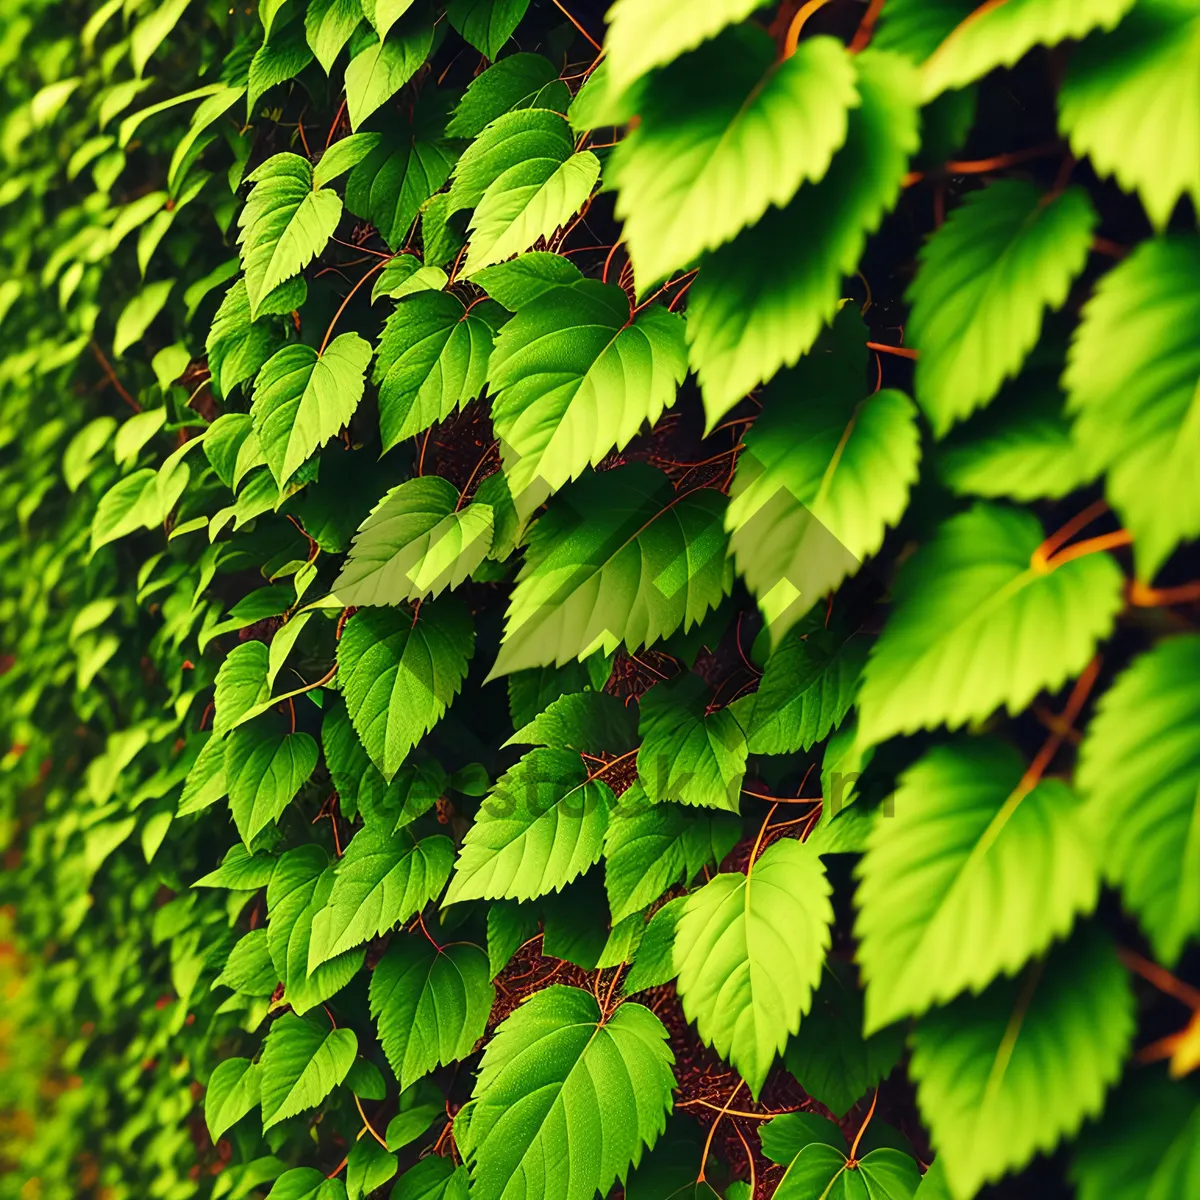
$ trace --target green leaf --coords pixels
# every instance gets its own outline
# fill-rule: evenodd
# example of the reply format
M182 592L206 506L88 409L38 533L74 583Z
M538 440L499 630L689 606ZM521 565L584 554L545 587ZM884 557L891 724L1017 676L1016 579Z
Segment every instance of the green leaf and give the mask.
M135 76L140 77L150 59L174 29L189 4L189 0L162 0L135 25L129 39L129 53Z
M241 255L251 319L257 318L268 295L280 284L298 274L309 262L323 251L342 215L342 201L333 190L314 190L312 167L306 158L287 152L274 155L248 177L254 185L238 219Z
M245 279L239 278L226 293L214 318L206 343L209 364L217 390L221 396L228 397L237 385L252 378L282 343L283 337L276 321L268 318L253 322Z
M1196 737L1200 724L1200 699L1194 685L1200 662L1200 637L1185 636L1166 639L1136 659L1101 698L1080 751L1077 781L1102 847L1101 858L1108 881L1120 888L1124 900L1140 919L1160 960L1174 966L1188 942L1200 934L1200 751Z
M1134 0L1018 0L994 5L979 12L968 11L922 67L924 97L927 101L947 89L960 88L1001 66L1011 67L1035 45L1052 45L1070 39L1080 39L1094 29L1112 30L1133 6Z
M867 639L847 634L836 623L827 627L823 614L813 614L788 631L768 659L756 692L730 706L730 710L745 730L751 754L786 754L808 750L842 724L854 701L868 648Z
M322 153L313 173L314 187L320 188L354 168L379 145L382 135L377 133L358 133L340 139Z
M869 233L874 231L899 194L910 156L919 144L915 73L901 58L871 50L856 56L861 104L850 112L847 140L820 182L803 186L786 208L769 210L755 226L701 259L699 274L688 295L688 335L691 365L699 377L710 427L757 384L770 378L781 366L792 365L812 347L822 328L837 312L843 276L855 272ZM805 238L795 238L795 229L805 229Z
M589 151L582 151L560 161L550 158L525 159L509 167L490 183L480 200L470 220L468 253L463 272L467 275L529 249L538 239L546 239L574 215L590 195L600 175L600 160Z
M474 78L454 111L452 119L446 128L446 136L457 138L475 138L491 122L510 110L531 107L547 107L537 99L552 81L557 81L558 71L548 59L538 54L519 52L505 57Z
M113 457L119 465L126 466L135 463L139 453L146 445L161 429L169 415L165 406L146 410L136 413L123 422L119 428L113 441Z
M422 1159L401 1177L391 1195L391 1200L468 1200L468 1179L466 1166L455 1167L453 1161L433 1155Z
M1106 936L1093 928L1088 928L1016 979L1002 979L978 997L964 997L921 1018L912 1040L911 1072L917 1082L919 1107L944 1165L946 1181L955 1200L967 1200L983 1185L1025 1165L1036 1153L1049 1153L1062 1138L1074 1134L1084 1119L1099 1114L1107 1091L1120 1075L1134 1030L1134 999L1128 978Z
M611 672L611 659L598 653L585 662L573 661L561 667L547 666L515 672L507 680L510 714L514 728L520 729L529 724L557 698L590 688L594 690L603 687Z
M513 34L529 6L529 0L447 0L446 15L451 25L469 43L489 59L495 60L499 52Z
M235 646L226 657L217 673L214 694L214 710L212 731L215 738L223 737L244 715L270 697L268 674L269 648L264 642L250 640Z
M378 1026L380 1042L402 1090L434 1069L468 1057L483 1034L496 992L489 980L487 955L478 947L467 943L454 943L439 950L421 933L396 938L372 974L370 988L370 1011Z
M453 843L444 836L431 836L417 842L406 832L394 833L379 828L364 828L354 835L338 863L333 887L324 909L315 916L307 964L310 972L322 963L377 936L407 920L440 894L449 876L453 860Z
M69 491L75 492L89 475L95 458L108 443L117 428L117 422L110 416L105 415L91 420L74 434L63 453L62 464L63 475Z
M700 487L677 495L665 476L642 464L633 464L581 480L560 496L533 528L520 574L509 603L503 643L491 677L530 667L582 659L599 650L610 653L623 643L630 649L646 646L699 622L729 589L731 573L725 559L725 538L721 522L724 500L718 492Z
M659 908L646 926L641 942L637 949L634 963L623 981L622 992L626 995L668 983L677 976L677 968L674 951L677 926L687 900L687 896L679 896Z
M447 787L446 775L436 761L412 763L400 770L389 784L368 756L352 725L344 703L338 703L327 709L322 725L322 744L326 763L333 783L339 794L343 814L349 816L351 810L361 814L366 824L379 826L389 832L397 830L431 809Z
M482 898L527 900L560 889L600 860L613 797L607 785L598 779L590 780L578 753L550 748L533 749L499 779L466 834L445 903Z
M1097 216L1085 191L1075 187L1049 197L1032 183L1004 179L969 195L921 250L919 274L907 292L913 310L905 332L919 354L915 370L915 393L937 436L943 436L953 423L990 401L1005 380L1015 377L1038 338L1044 311L1062 307L1072 283L1086 264Z
M1180 542L1200 536L1200 492L1192 485L1195 458L1187 451L1200 427L1200 340L1200 237L1183 235L1147 241L1101 279L1076 330L1062 384L1068 394L1068 409L1075 417L1074 434L1090 469L1107 471L1106 493L1134 540L1134 557L1139 579L1149 581Z
M444 109L435 105L428 108L419 107L410 122L391 122L383 141L353 169L346 184L346 207L354 214L370 221L393 252L405 245L414 222L422 206L448 179L457 157L457 149L443 137ZM426 259L430 261L427 244Z
M379 345L372 379L379 385L380 429L385 451L449 415L478 397L483 388L495 330L495 312L484 302L468 314L460 298L445 292L422 292L403 298L387 321Z
M319 1105L345 1077L357 1054L357 1037L350 1029L329 1029L327 1019L304 1018L285 1013L273 1023L267 1037L262 1058L262 1103L264 1130L289 1117Z
M566 118L559 112L549 109L525 109L506 113L489 124L464 152L456 164L449 194L449 213L476 206L494 182L524 162L562 164L573 154L574 142Z
M367 118L384 104L409 81L425 61L432 44L433 30L420 13L415 13L390 31L382 41L376 40L364 46L350 61L345 71L345 92L352 129L356 131Z
M514 312L559 285L568 286L581 282L584 277L577 267L566 257L544 251L532 251L508 262L485 268L474 274L472 282L482 288L505 308Z
M590 72L583 85L571 100L568 110L568 117L574 131L580 133L604 127L619 127L631 123L637 114L649 84L650 76L646 76L628 85L619 84L610 71L610 59L604 57Z
M133 345L142 340L151 324L163 309L174 285L174 280L163 280L146 286L129 301L117 318L113 340L113 356L119 358Z
M205 1091L205 1124L214 1143L244 1116L259 1104L262 1069L247 1058L226 1058L215 1067Z
M380 38L385 38L392 25L412 7L414 0L362 0L362 11Z
M698 1136L700 1125L687 1119L669 1121L664 1135L630 1175L626 1185L626 1200L720 1200L720 1196L708 1182L697 1183L703 1149L703 1136ZM726 1188L727 1200L734 1200L737 1194Z
M700 0L684 8L668 0L617 0L607 14L608 30L605 44L611 76L621 87L629 84L651 69L673 60L717 34L728 25L741 21L760 7L760 0Z
M334 875L324 851L318 846L310 844L283 853L268 887L268 946L277 973L284 979L286 1001L299 1015L309 1010L345 986L362 965L363 952L349 952L321 965L311 974L307 971L313 917L325 907L334 882Z
M597 874L591 873L578 880L558 894L545 897L540 905L543 921L543 935L540 951L543 956L572 963L585 971L596 971L612 935L607 911ZM641 923L639 918L630 924Z
M465 1155L470 1168L472 1200L512 1200L524 1196L591 1196L597 1191L605 1193L639 1161L644 1146L652 1146L664 1129L674 1083L666 1030L654 1014L640 1005L624 1002L605 1021L594 997L584 990L553 985L535 993L500 1025L485 1051L475 1088ZM567 1154L567 1147L587 1138L593 1154Z
M439 720L462 685L474 646L474 628L465 606L454 597L423 604L418 618L402 610L362 610L349 620L338 645L339 681L354 728L371 758L388 782L393 778L414 745Z
M649 83L638 109L639 123L613 151L605 182L619 189L617 209L641 290L694 262L704 250L715 249L758 220L771 206L784 207L803 183L820 180L847 136L848 111L858 103L853 62L839 41L825 36L804 40L792 56L778 63L771 37L750 25L734 27L658 73Z
M457 228L457 222L452 226L449 221L452 212L449 193L443 192L433 196L421 206L420 229L426 265L445 265L457 256L465 242L465 235Z
M709 690L700 677L689 673L676 680L657 684L641 700L638 732L642 740L637 756L638 778L653 803L674 800L689 805L719 808L738 813L748 750L745 733L729 708L708 712Z
M1131 1073L1107 1104L1102 1121L1081 1133L1070 1172L1079 1200L1171 1200L1188 1194L1200 1161L1200 1099L1194 1086L1169 1080L1162 1074L1144 1069Z
M425 1133L437 1118L445 1116L444 1099L440 1090L426 1079L420 1081L404 1090L399 1098L397 1115L391 1119L384 1134L388 1150L396 1151L407 1145Z
M741 837L741 821L724 813L693 813L668 802L647 807L644 794L636 783L622 795L609 823L604 842L605 884L613 921L618 922L650 905L673 885L690 883L704 868L719 864Z
M233 948L223 970L213 983L214 988L219 985L250 996L271 996L279 980L271 960L267 945L267 930L259 927L244 935Z
M542 745L597 754L621 754L635 747L637 726L635 715L620 699L602 692L587 691L564 695L555 700L541 713L509 738L505 745Z
M346 987L361 971L365 957L364 949L348 951L323 963L311 972L306 969L311 940L312 924L325 898L325 889L332 885L332 872L327 879L322 881L309 904L300 915L289 939L288 948L287 976L284 999L299 1016L318 1007Z
M493 420L503 444L506 476L520 511L525 492L543 498L544 489L556 490L600 462L615 448L622 449L647 422L654 424L665 410L673 405L687 369L683 321L660 306L650 306L635 317L626 294L616 286L587 279L570 287L554 287L522 307L500 332L487 369Z
M153 489L156 474L152 468L142 468L121 479L108 490L97 505L92 520L90 542L92 552L109 543L145 527L144 507L142 501L148 487Z
M328 1179L319 1171L313 1168L294 1168L279 1175L267 1196L267 1200L346 1200L345 1187L340 1179ZM270 1160L275 1162L279 1167L278 1160ZM246 1186L244 1179L241 1186Z
M259 0L259 18L262 24L265 38L269 38L276 18L287 0Z
M191 887L218 887L241 891L258 889L268 884L278 861L274 856L262 854L252 854L240 844L234 844L226 854L220 866L194 882Z
M1185 0L1142 0L1115 31L1091 36L1073 52L1059 96L1059 123L1076 155L1089 157L1099 176L1112 175L1125 190L1136 190L1155 229L1164 230L1181 196L1187 194L1200 209L1200 114L1195 103L1197 74L1200 70L1200 14ZM1107 0L1106 8L1130 8L1119 0Z
M359 1200L381 1187L396 1175L398 1168L396 1156L377 1143L373 1137L367 1136L357 1141L349 1153L346 1170L346 1189L348 1200Z
M186 202L184 197L195 197L194 184L184 185L188 180L191 167L210 139L204 135L210 126L227 112L241 97L245 90L242 86L224 88L203 100L196 110L185 134L176 145L168 171L168 184L172 197L178 198L174 212ZM184 296L190 312L193 307L190 287ZM169 208L161 218L169 226L171 221ZM145 274L145 266L141 259L141 249L139 245L139 264ZM200 176L202 187L207 178Z
M998 975L1011 975L1070 931L1078 916L1094 909L1100 891L1096 856L1080 804L1068 786L1060 780L1045 780L1030 788L1023 780L1026 762L1016 750L993 739L971 739L932 749L903 775L894 798L894 816L876 820L864 859L859 864L857 955L867 987L865 1028L870 1033L904 1016L921 1013L965 991L979 992Z
M317 449L326 444L352 417L362 397L365 372L372 353L370 344L355 333L342 333L320 354L310 346L297 343L283 348L264 364L256 379L254 400L251 412L262 451L277 483L282 487Z
M306 36L310 47L326 73L330 74L338 56L362 20L363 10L359 0L309 0L305 17Z
M187 320L190 322L205 299L214 289L227 282L237 274L239 265L239 258L235 255L221 263L210 272L196 280L186 288L183 297L185 304ZM248 301L246 305L248 311Z
M786 1168L774 1194L777 1200L855 1200L859 1197L868 1197L872 1200L911 1200L921 1180L917 1165L910 1156L890 1147L879 1147L851 1160L846 1152L844 1139L838 1127L813 1113L789 1113L774 1118L763 1126L760 1133L763 1151L768 1158Z
M492 545L493 517L491 506L479 503L464 504L457 488L443 477L432 475L411 479L390 490L361 525L332 591L344 605L393 605L459 587L484 558Z
M438 267L424 267L414 255L402 254L389 261L377 278L372 290L372 305L382 295L396 300L423 290L441 291L445 289L448 279L445 271Z
M498 901L489 905L487 912L487 941L489 961L489 976L492 980L506 967L520 947L537 933L539 925L538 912L536 906L508 901Z
M1004 388L990 406L950 432L939 447L935 465L939 477L954 493L1027 502L1044 497L1058 499L1090 482L1096 473L1088 468L1064 410L1065 403L1056 378L1047 371L1027 371Z
M250 65L247 93L247 119L253 117L257 101L273 87L296 77L312 61L313 53L307 41L304 28L296 21L276 30L257 51Z
M836 346L831 356L819 340L813 353L792 371L775 379L767 390L762 411L744 437L745 451L739 458L725 521L736 566L757 599L774 641L880 548L888 527L899 522L918 474L920 443L915 407L903 393L888 388L864 397L865 334L856 310L847 306L838 317L828 342Z
M945 1179L944 1164L938 1156L926 1171L916 1194L916 1200L953 1200Z
M317 745L307 733L269 733L269 726L257 720L233 730L226 742L224 768L234 822L244 843L248 846L259 832L276 822L301 786L313 772L317 761Z
M897 734L945 725L952 729L986 717L1003 704L1012 715L1023 710L1040 690L1054 691L1085 668L1098 642L1108 636L1122 603L1122 572L1109 554L1092 554L1046 569L1032 564L1044 534L1038 521L1026 512L981 503L945 522L931 540L906 561L894 588L892 614L867 663L859 696L860 738L870 745Z
M273 960L283 959L284 999L299 1016L314 1009L346 986L363 966L364 950L349 950L322 963L313 970L309 970L309 956L312 945L314 920L327 906L335 881L334 869L326 865L314 880L298 884L294 892L290 892L281 910L272 915L269 944L273 951Z
M796 1033L821 976L821 966L829 944L833 912L829 897L831 889L818 856L799 841L786 839L769 846L752 866L749 875L722 873L688 896L675 933L674 961L679 973L677 986L686 1017L695 1023L701 1038L737 1069L756 1099L775 1057L784 1049L788 1036Z
M222 799L227 793L227 782L225 770L225 739L210 734L187 775L180 799L177 815L181 816L203 810Z
M810 1011L801 1021L798 1034L789 1041L785 1055L786 1066L807 1094L826 1106L836 1117L842 1117L866 1093L892 1072L903 1052L904 1030L900 1025L863 1038L863 1003L852 965L830 957Z

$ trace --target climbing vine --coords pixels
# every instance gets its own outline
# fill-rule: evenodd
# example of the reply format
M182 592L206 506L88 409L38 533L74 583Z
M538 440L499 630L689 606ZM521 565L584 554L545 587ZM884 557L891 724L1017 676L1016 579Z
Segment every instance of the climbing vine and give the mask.
M1200 236L1200 8L1188 0L437 0L10 0L0 32L0 845L0 1199L528 1200L1028 1196L1170 1200L1193 1195L1200 1166L1200 635Z

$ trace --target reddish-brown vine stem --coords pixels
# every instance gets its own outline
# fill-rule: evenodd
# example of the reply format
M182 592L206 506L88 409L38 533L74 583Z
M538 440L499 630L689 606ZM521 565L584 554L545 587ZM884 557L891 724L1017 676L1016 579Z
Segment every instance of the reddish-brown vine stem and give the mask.
M885 353L912 360L918 359L918 351L911 348L899 346L890 346L885 344L868 341L866 344L867 348L880 353Z
M330 126L328 134L325 143L326 151L332 143L333 137L347 105L347 101L344 97Z
M851 54L857 54L867 47L873 35L874 29L884 4L884 0L871 0L868 9L848 47Z
M705 1169L716 1130L724 1116L728 1113L733 1101L745 1083L740 1078L730 1095L725 1106L721 1109L709 1130L703 1152L697 1182L704 1182L706 1178Z
M858 1162L857 1153L861 1140L867 1129L875 1112L879 1090L878 1086L876 1086L870 1107L856 1135L851 1147L847 1165L852 1167Z
M367 271L350 290L335 313L327 329L318 351L318 357L323 355L339 319L352 298L365 282L385 266L390 259L385 259L376 264Z
M1071 692L1056 729L1047 739L1019 783L1014 795L1017 803L1035 787L1059 750L1082 710L1098 676L1102 661L1101 656L1096 655L1081 674Z
M109 382L125 402L136 413L142 412L142 407L136 399L131 395L118 378L110 362L93 338L89 343L92 352Z
M556 7L560 9L570 22L587 41L598 51L603 53L603 48L568 10L561 2L561 0L552 0Z
M786 35L781 56L782 60L788 58L795 53L798 46L799 38L804 26L812 15L826 4L830 0L808 0L800 8L793 18Z
M1164 968L1133 951L1124 947L1118 947L1118 955L1126 968L1140 975L1160 991L1171 996L1196 1012L1200 1012L1200 991L1178 979Z
M742 788L741 793L776 805L781 804L820 804L823 797L803 797L798 795L794 797L781 797L757 792L747 788ZM797 790L798 792L802 791L816 765L813 763L808 766Z
M360 1116L364 1123L365 1128L378 1143L386 1150L387 1146L386 1139L376 1131L374 1127L366 1116L358 1096L354 1095L354 1101Z
M1062 144L1056 141L1042 143L1031 148L1006 153L979 160L948 161L935 172L912 171L907 174L901 185L906 188L912 186L930 174L945 175L961 175L986 173L1006 169L1030 160L1062 153Z
M1036 571L1042 572L1049 570L1049 560L1057 550L1088 525L1109 511L1107 503L1102 499L1094 502L1068 521L1054 533L1050 535L1036 548L1031 557L1031 567Z
M500 444L499 439L495 439L487 448L476 464L462 489L454 511L458 513L466 499L472 483L489 456Z
M756 1172L754 1158L747 1141L740 1129L735 1123L732 1127L742 1146L748 1162L750 1175L749 1184L750 1197L755 1197L757 1185Z
M609 770L620 763L638 754L636 749L625 753L606 763L593 773L589 773L582 786L594 781Z
M770 1120L778 1116L787 1115L800 1109L788 1109L758 1113L721 1106L706 1100L697 1098L676 1103L676 1108L686 1108L694 1106L701 1106L718 1112L723 1111L729 1116L762 1121Z
M1150 587L1135 579L1130 584L1128 594L1129 603L1137 607L1166 607L1200 602L1200 581L1194 581L1186 584L1160 589Z

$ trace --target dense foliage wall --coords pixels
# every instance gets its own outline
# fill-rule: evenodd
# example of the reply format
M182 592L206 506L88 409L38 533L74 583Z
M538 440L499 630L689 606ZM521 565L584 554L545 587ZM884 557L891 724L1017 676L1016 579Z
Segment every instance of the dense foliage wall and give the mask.
M1200 8L1194 0L618 0L610 9L578 0L103 0L6 0L0 22L0 845L0 1198L475 1199L1028 1196L1168 1200L1200 1196L1200 675L1200 466Z

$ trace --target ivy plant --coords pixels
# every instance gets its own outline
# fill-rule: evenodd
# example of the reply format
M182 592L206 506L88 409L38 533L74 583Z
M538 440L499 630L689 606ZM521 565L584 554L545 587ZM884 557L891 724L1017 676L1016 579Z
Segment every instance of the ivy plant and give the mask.
M1200 233L1200 9L1188 0L381 0L8 0L0 30L0 968L0 1200L594 1200L898 1200L1075 1194L1082 1200L1187 1200L1200 1178Z

